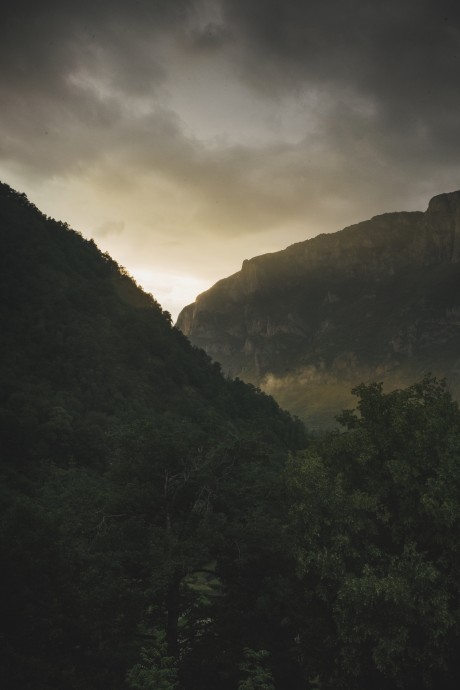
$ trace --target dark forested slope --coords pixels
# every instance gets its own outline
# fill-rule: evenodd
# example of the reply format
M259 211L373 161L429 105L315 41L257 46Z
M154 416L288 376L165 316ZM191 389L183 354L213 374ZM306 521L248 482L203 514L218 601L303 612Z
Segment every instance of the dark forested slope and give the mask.
M3 570L1 639L3 687L14 689L84 688L97 690L136 687L144 646L170 660L171 673L186 673L190 688L222 674L222 687L236 682L228 668L237 669L243 645L254 646L254 632L232 631L236 645L220 653L220 660L203 666L203 657L220 650L223 598L224 564L245 551L244 539L254 539L250 529L240 533L252 510L262 511L288 451L304 444L304 428L279 409L272 399L241 382L227 381L205 353L193 347L151 296L143 292L114 261L65 225L44 216L22 195L2 184L0 188L0 350L1 542ZM281 636L281 657L290 635L278 629L265 611L263 628L268 636Z

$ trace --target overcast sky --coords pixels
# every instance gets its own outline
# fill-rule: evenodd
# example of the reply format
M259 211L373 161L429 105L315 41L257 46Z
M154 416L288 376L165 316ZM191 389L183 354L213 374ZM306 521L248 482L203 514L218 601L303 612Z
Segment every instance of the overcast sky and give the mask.
M91 237L176 316L179 309L220 278L239 270L243 260L387 211L425 209L431 195L460 189L460 3L447 0L9 0L3 0L0 27L0 179L23 192L43 211Z

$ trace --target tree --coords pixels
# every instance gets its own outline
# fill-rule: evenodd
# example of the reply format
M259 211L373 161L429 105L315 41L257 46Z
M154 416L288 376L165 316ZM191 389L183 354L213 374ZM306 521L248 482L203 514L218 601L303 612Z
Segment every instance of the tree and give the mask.
M179 686L178 677L178 666L177 659L168 655L167 645L164 633L157 631L152 642L152 646L148 649L144 647L141 651L141 661L128 671L127 677L127 681L131 690L178 690Z
M275 690L272 680L272 675L270 671L267 667L267 660L270 654L265 650L253 650L245 647L244 652L244 660L240 665L240 671L242 671L245 677L238 683L238 690Z
M444 383L426 377L422 382L407 389L384 393L380 384L362 385L354 391L358 398L358 411L345 413L339 418L346 431L319 441L315 448L292 459L288 471L292 525L296 535L298 572L304 587L304 599L298 615L300 645L306 674L311 677L319 673L323 688L420 688L436 681L450 688L457 681L455 650L458 645L460 553L457 536L460 525L460 414Z

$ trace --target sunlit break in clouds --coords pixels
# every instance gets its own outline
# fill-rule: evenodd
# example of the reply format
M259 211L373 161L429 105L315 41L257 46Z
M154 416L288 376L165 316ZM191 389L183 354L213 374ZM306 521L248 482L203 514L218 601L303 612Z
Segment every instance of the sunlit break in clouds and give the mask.
M390 0L386 3L348 0L225 0L213 2L182 0L138 0L13 2L3 4L0 34L1 104L0 179L28 195L45 213L65 221L114 257L173 314L216 280L239 269L242 260L386 211L424 209L431 195L460 188L460 11L456 3L430 0Z

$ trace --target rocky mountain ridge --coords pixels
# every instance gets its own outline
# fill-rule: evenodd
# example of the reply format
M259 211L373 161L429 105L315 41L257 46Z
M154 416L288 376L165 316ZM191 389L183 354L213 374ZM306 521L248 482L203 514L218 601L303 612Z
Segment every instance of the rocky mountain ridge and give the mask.
M335 412L349 403L349 389L362 381L381 379L390 387L409 384L428 371L447 377L454 394L460 392L460 191L434 196L425 212L404 212L383 214L332 234L322 235L290 246L284 250L244 261L241 271L217 283L181 312L176 324L193 342L222 364L226 372L257 384L277 397L280 402L315 426L330 422Z

